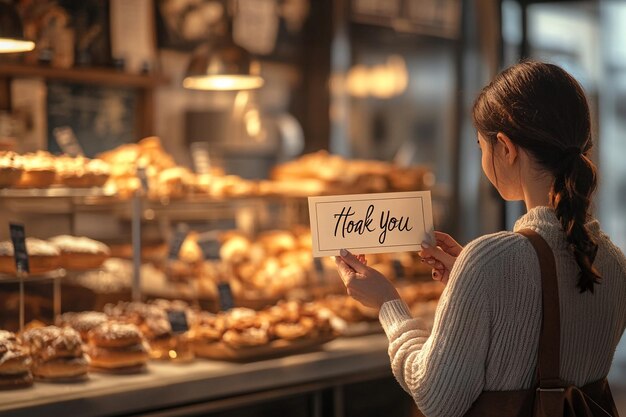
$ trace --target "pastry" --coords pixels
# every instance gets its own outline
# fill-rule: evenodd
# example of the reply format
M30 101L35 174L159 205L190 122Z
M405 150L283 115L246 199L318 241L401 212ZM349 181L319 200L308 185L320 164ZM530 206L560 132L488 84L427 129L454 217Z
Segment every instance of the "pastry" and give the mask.
M106 322L93 329L88 333L89 343L88 351L91 358L91 365L94 370L99 371L140 371L144 369L148 359L148 348L138 327L134 324L113 322Z
M250 240L241 235L234 235L225 239L220 248L220 258L224 261L231 264L236 264L242 262L247 258L250 248Z
M77 237L65 235L59 235L48 240L58 247L61 253L61 266L66 269L77 270L94 269L100 267L110 254L110 250L108 246L98 241L83 237Z
M32 374L30 369L31 365L31 360L27 351L11 332L0 330L0 390L23 388L31 386L33 382Z
M78 332L71 328L61 328L54 326L49 326L25 331L20 338L27 347L32 358L33 364L32 370L35 377L42 380L68 380L83 379L87 374L89 362L83 351L82 341Z
M105 312L119 321L129 323L136 325L148 342L150 358L155 359L167 359L172 345L173 332L165 309L158 305L135 302L120 302L115 305L109 304L105 306Z
M28 253L30 274L32 275L45 273L51 271L60 267L61 261L60 251L56 246L49 242L30 237L26 239L26 248ZM11 241L0 242L0 273L16 275L16 267L14 257L14 249Z
M110 174L110 169L109 164L101 160L82 157L84 156L70 157L65 155L55 158L56 178L57 183L69 187L85 188L96 186L102 186L107 180Z
M23 172L23 167L21 157L16 153L9 151L0 152L0 188L11 187L19 181Z
M63 313L56 320L58 326L63 327L69 326L79 332L84 343L88 342L88 332L94 328L108 321L108 316L102 312L90 311L76 313L72 312Z
M36 153L29 153L22 156L23 172L19 180L14 186L18 188L46 188L54 183L56 176L56 171L54 159L48 152L43 151L39 151Z

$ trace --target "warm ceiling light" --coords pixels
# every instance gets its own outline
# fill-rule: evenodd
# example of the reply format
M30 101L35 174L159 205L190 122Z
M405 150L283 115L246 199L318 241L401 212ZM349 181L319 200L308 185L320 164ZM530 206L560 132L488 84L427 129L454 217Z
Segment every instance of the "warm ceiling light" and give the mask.
M227 36L204 44L197 48L192 55L183 82L185 88L202 90L225 91L247 90L260 88L264 82L260 74L260 66L251 56L248 51L234 43L228 34Z
M21 20L14 5L2 0L0 3L0 53L6 53L25 52L33 50L35 46L34 42L25 39L23 33L23 28Z

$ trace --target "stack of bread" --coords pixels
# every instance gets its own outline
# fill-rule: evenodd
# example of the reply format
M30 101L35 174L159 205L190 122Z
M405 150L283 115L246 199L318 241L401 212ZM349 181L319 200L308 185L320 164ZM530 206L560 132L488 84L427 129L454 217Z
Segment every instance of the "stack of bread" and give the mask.
M88 336L89 343L88 348L88 352L91 359L91 369L98 372L131 373L142 372L146 369L146 365L149 358L149 348L139 328L135 324L109 321L96 327L89 331Z
M62 381L84 379L88 371L89 361L83 350L80 334L72 328L61 328L54 326L49 326L29 329L23 333L20 337L32 357L32 371L35 377L42 380Z
M23 388L31 386L33 382L33 377L31 371L31 359L26 348L22 344L16 337L14 333L2 330L0 330L0 390Z

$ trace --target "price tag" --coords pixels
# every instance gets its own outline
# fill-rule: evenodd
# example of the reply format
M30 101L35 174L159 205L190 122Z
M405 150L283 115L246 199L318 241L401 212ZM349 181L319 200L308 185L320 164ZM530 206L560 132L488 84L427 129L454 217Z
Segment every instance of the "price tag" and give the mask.
M173 237L170 243L168 257L170 260L174 260L178 259L180 250L184 241L189 233L189 228L187 224L183 223L179 223L177 227Z
M148 179L146 173L145 167L138 167L136 171L137 177L139 178L141 185L142 190L146 193L149 191L149 186Z
M53 134L57 143L63 152L68 155L73 157L80 156L84 155L82 148L75 135L71 127L63 126L53 129Z
M189 330L186 314L184 310L169 310L167 312L168 320L170 323L173 333L177 334L178 333L183 333Z
M10 223L10 234L14 250L14 258L18 275L25 273L29 273L29 263L27 250L25 240L25 230L23 224Z
M220 305L220 310L224 311L232 309L234 306L234 300L231 287L229 283L225 282L218 284L219 299Z
M393 259L392 262L392 266L394 270L395 275L397 279L402 279L406 277L405 270L405 269L401 262L397 259Z
M324 284L325 276L326 278L325 271L325 267L323 263L322 258L313 258L313 266L317 279L320 284Z
M220 260L220 254L221 242L216 239L210 239L200 240L200 238L197 242L202 251L205 260Z

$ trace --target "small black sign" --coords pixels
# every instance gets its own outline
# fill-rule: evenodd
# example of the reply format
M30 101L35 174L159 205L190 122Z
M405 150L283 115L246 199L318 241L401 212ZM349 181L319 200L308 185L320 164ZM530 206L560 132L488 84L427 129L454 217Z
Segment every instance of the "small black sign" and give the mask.
M205 260L220 260L220 254L221 242L216 239L198 239L198 244L202 251Z
M225 282L218 284L219 299L220 305L220 311L224 311L232 309L234 306L234 301L233 297L232 290L229 283Z
M184 310L168 310L167 313L168 319L170 323L173 333L183 333L189 330L186 314Z
M401 262L397 259L393 259L392 261L392 265L397 279L402 279L406 277L405 270L405 269Z
M168 259L173 260L178 259L180 250L184 241L189 233L189 228L187 224L183 223L179 223L172 238L169 247Z
M16 267L18 274L23 273L29 273L29 265L28 256L25 239L25 230L23 224L10 223L10 234L14 250L14 256Z
M315 270L318 275L323 276L325 272L325 268L323 262L321 258L315 257L313 260Z
M136 170L137 177L139 178L141 185L142 190L147 193L149 190L149 184L148 179L146 173L145 167L138 167Z

